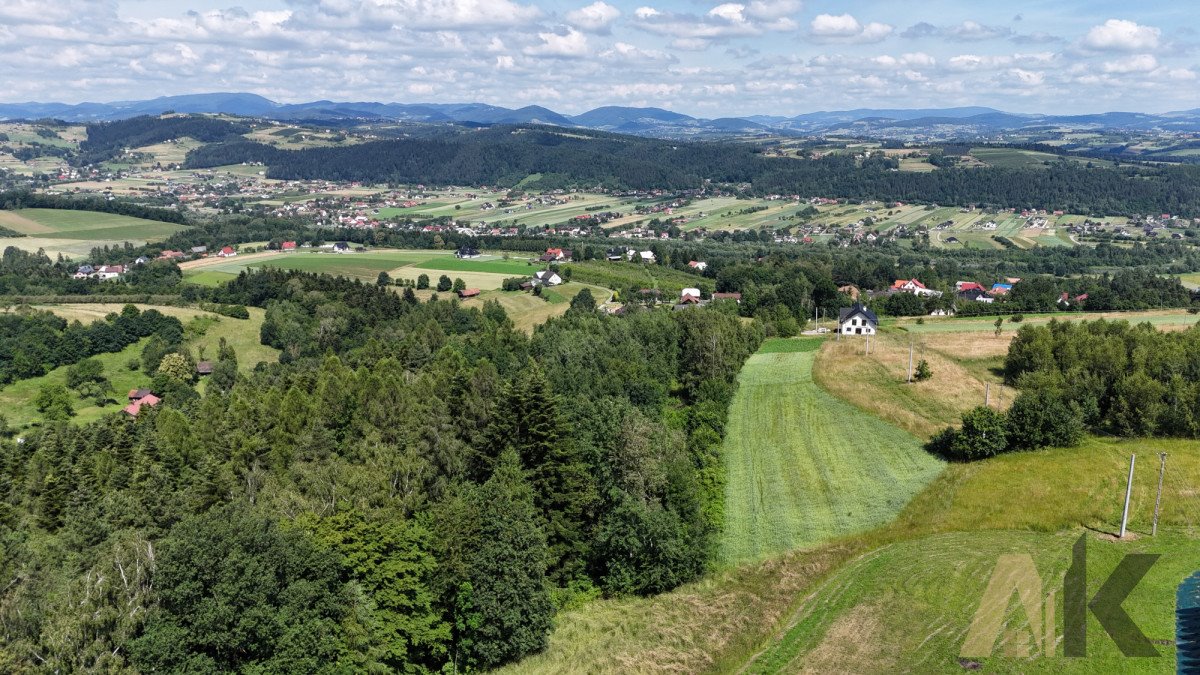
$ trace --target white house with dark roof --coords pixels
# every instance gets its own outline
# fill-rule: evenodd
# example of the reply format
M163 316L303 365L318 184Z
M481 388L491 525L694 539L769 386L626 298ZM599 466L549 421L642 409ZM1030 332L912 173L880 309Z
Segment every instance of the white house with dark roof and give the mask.
M841 308L839 315L838 333L846 335L875 335L878 328L878 318L872 311L860 303L848 308Z

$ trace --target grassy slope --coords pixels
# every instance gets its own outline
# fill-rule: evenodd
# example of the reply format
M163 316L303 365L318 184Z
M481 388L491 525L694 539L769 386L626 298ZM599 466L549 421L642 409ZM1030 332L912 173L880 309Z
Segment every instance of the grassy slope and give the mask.
M727 563L760 558L881 525L900 511L908 500L938 474L943 465L925 453L916 438L860 411L820 389L813 381L812 369L817 341L787 341L810 347L805 351L781 352L777 344L768 343L766 352L751 356L739 377L739 390L731 408L724 454L727 467L726 504L726 529L721 556Z
M849 669L867 672L961 672L957 656L998 554L1027 552L1033 555L1047 591L1059 589L1070 555L1070 547L1080 535L1088 536L1089 598L1125 552L1156 552L1164 555L1125 603L1125 608L1151 639L1170 640L1173 630L1174 588L1200 561L1200 519L1193 487L1200 479L1200 443L1192 441L1120 441L1091 439L1079 448L1010 455L971 465L954 465L912 504L893 525L864 539L864 555L836 572L804 602L786 631L747 669L751 672L793 672L822 669L830 658L865 657L862 661L843 661ZM997 657L983 660L987 672L1173 672L1173 647L1158 646L1168 659L1121 660L1094 619L1089 619L1089 659L1032 660ZM1120 521L1124 479L1129 453L1137 453L1143 462L1136 473L1130 520L1135 541L1114 542L1111 535ZM1152 455L1159 450L1169 453L1159 537L1149 538L1157 467ZM1025 616L1009 607L1013 631L1027 630ZM856 656L849 635L867 651ZM1061 638L1061 605L1056 615Z
M865 340L847 339L827 342L817 357L814 377L820 386L845 401L922 439L927 439L944 427L958 422L962 413L984 402L986 383L991 383L991 405L1004 409L1011 402L1012 392L1000 389L1001 378L994 370L1002 367L1004 355L1015 331L1008 331L999 338L975 333L933 332L910 335L902 333L881 333L872 340L871 353L865 355ZM910 340L913 344L914 366L923 359L928 362L933 375L927 382L906 383Z
M130 370L126 364L132 359L139 359L144 340L127 347L120 352L101 354L94 357L103 364L105 374L113 384L114 391L110 393L113 402L103 407L97 407L89 400L80 399L72 393L76 414L71 420L80 423L86 423L97 419L108 413L115 412L127 403L125 396L130 389L149 385L149 378L139 371ZM63 366L52 371L43 376L19 381L0 389L0 409L13 427L21 427L41 420L41 415L32 404L41 387L51 384L61 384L66 387L66 376L69 366Z
M194 353L203 344L207 358L216 358L220 338L224 337L238 354L240 371L251 371L259 361L274 362L278 357L278 351L259 344L259 333L265 312L258 308L250 308L250 320L239 320L186 308L153 307L186 322L193 317L202 316L218 319L203 334L187 343ZM126 404L125 395L129 389L148 386L151 379L139 370L131 370L126 366L131 359L139 359L145 339L118 352L94 356L104 365L104 373L114 385L113 401L102 407L93 406L91 402L76 398L74 423L85 423L96 420L106 414L118 411ZM66 372L70 366L62 366L43 376L20 381L0 389L0 410L13 426L22 426L39 421L41 417L32 403L41 387L50 384L66 384ZM119 311L122 306L113 304L40 305L68 319L86 322L97 320L112 311ZM139 305L143 310L151 306Z
M956 660L961 643L953 637L966 630L996 553L1046 548L1048 557L1037 557L1047 587L1059 583L1068 545L1084 532L1089 533L1090 594L1114 563L1110 548L1125 552L1130 544L1105 542L1093 530L1112 532L1120 522L1120 489L1131 451L1146 459L1161 449L1170 453L1159 540L1167 554L1125 605L1152 638L1165 638L1172 605L1165 588L1182 580L1180 569L1200 559L1191 543L1198 537L1195 486L1200 480L1200 443L1192 441L1139 441L1089 440L1083 447L1016 454L969 465L952 464L889 525L875 531L817 547L727 569L658 597L603 600L560 614L547 651L502 671L516 673L728 672L742 670L833 672L963 672ZM1114 672L1110 644L1093 621L1089 627L1089 658L1078 662L989 660L985 670L1034 671L1073 667L1079 672ZM1143 465L1136 475L1131 522L1144 547L1153 506L1154 471ZM1173 671L1170 658L1122 665ZM857 646L873 649L860 661ZM863 566L873 557L880 557L877 567ZM792 660L805 652L810 662Z

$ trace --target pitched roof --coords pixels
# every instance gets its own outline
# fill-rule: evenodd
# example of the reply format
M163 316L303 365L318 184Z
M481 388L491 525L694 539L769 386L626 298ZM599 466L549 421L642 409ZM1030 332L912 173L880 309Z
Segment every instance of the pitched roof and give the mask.
M877 324L878 320L877 316L869 309L860 303L856 303L852 307L846 308L841 308L839 314L839 323L843 323L851 318L858 316L862 316L872 323Z

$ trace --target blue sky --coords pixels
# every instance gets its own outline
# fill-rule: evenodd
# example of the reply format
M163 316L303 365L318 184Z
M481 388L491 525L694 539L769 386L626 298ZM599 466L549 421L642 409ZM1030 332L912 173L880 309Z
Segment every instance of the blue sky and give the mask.
M636 0L245 0L241 2L196 0L2 0L0 8L0 101L106 101L214 91L248 91L287 103L320 99L416 102L483 102L514 107L536 103L569 114L604 105L659 106L703 117L758 114L793 115L809 111L866 107L933 107L981 105L1017 112L1083 113L1116 110L1159 112L1199 107L1196 15L1176 2L824 2L817 0Z

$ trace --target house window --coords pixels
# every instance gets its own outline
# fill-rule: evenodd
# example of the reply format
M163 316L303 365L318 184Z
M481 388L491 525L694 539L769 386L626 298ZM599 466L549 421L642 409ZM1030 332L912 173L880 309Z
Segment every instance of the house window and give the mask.
M855 331L856 334L862 334L862 329L860 328L856 328Z

